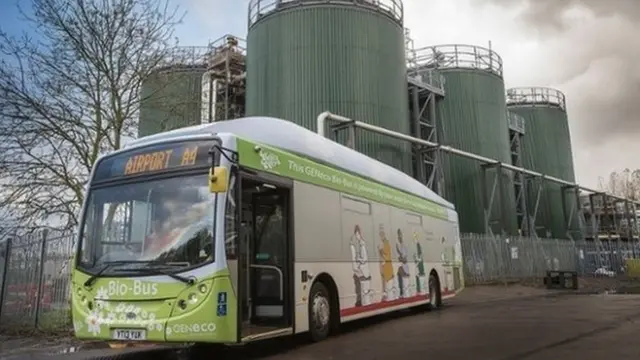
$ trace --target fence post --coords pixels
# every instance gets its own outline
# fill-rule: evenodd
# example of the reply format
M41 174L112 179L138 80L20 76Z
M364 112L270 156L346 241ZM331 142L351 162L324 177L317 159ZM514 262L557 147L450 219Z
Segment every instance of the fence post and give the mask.
M38 289L36 293L35 316L34 323L35 321L35 329L38 329L42 297L43 285L44 270L46 249L47 241L47 236L48 230L44 229L42 233L41 247L40 256L40 261L38 279Z
M5 261L4 265L2 282L0 285L0 320L2 317L2 312L5 299L7 284L7 274L9 271L9 267L10 257L12 245L12 238L8 238L5 248L6 253L5 256Z

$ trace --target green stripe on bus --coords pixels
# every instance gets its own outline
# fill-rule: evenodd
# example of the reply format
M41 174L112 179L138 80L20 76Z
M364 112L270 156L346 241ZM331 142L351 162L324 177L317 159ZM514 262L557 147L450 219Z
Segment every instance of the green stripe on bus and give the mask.
M447 208L433 202L357 176L326 166L279 149L238 138L237 143L240 165L304 182L328 188L348 194L360 197L438 218L448 220Z

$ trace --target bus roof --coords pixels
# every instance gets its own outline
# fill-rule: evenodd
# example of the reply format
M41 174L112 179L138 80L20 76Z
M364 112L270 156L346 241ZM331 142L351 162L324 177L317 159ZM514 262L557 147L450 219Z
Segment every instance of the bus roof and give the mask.
M166 141L176 138L184 138L220 133L229 133L250 140L287 151L337 167L348 172L368 178L378 182L429 200L454 210L453 205L438 195L426 186L403 172L313 132L290 121L269 117L246 117L236 119L187 127L156 134L140 138L127 144L127 148L142 146L160 141Z

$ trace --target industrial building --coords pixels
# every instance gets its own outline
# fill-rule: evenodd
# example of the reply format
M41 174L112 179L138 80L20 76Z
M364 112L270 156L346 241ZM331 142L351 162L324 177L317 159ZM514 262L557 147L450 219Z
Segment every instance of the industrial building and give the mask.
M240 37L227 35L202 48L190 48L189 54L166 62L142 85L139 136L194 124L255 115L283 118L315 131L317 115L326 111L424 140L430 145L418 144L344 125L330 126L328 134L335 140L412 175L455 204L460 216L460 231L464 233L484 233L509 236L551 237L561 239L596 239L604 233L610 238L637 239L637 211L634 203L576 185L565 95L561 91L545 88L505 88L502 58L490 47L457 44L432 46L416 49L405 25L402 0L253 0L249 2L247 43ZM467 158L443 150L445 146L477 155ZM612 206L595 206L595 199Z

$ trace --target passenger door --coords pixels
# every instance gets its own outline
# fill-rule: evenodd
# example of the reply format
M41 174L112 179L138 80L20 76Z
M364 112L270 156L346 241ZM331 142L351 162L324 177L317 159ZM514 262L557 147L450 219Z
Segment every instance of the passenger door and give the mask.
M238 268L240 282L239 286L242 290L240 310L242 320L241 329L241 338L259 338L292 326L291 297L292 251L291 196L291 187L272 179L243 173L241 184L241 193L243 234L240 252L241 264Z

